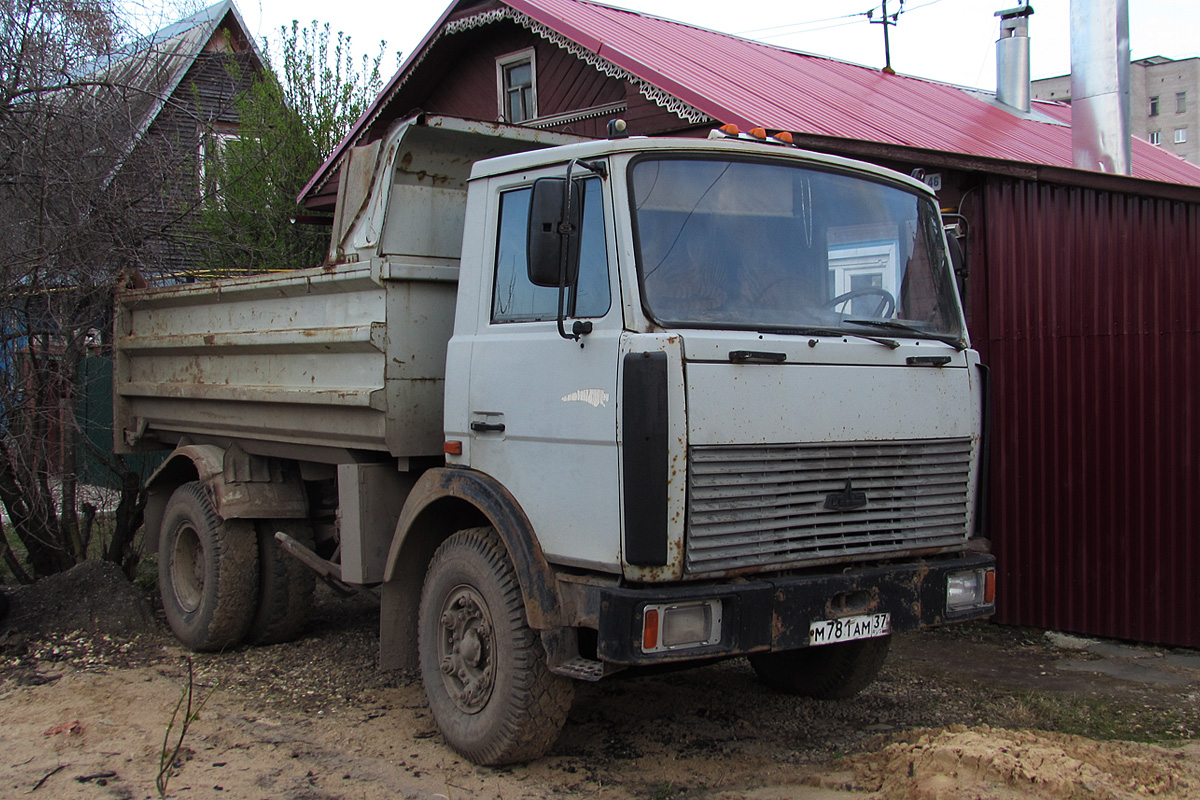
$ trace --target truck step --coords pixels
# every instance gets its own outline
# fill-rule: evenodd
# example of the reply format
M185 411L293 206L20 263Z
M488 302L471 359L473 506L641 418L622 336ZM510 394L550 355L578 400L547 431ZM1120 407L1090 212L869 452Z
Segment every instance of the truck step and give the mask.
M552 667L552 671L557 674L576 679L593 682L598 681L605 676L605 665L601 662L578 657Z

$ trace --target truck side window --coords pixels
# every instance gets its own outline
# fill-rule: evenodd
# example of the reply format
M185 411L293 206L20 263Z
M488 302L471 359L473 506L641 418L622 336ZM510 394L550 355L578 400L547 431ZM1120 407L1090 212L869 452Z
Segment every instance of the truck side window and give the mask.
M500 217L492 311L492 322L508 322L552 320L557 318L558 288L536 286L528 281L526 235L532 188L523 188L502 193L500 200ZM568 290L565 305L568 317L584 318L605 316L610 306L608 262L600 179L583 180L583 208L579 278L577 286ZM571 315L572 300L576 311Z

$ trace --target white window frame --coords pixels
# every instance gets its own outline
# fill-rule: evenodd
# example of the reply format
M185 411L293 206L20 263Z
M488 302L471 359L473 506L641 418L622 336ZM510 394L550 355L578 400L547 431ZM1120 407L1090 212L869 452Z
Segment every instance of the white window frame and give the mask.
M518 124L538 118L537 75L536 55L534 48L528 48L499 56L496 61L498 120ZM531 78L531 106L528 110L529 116L522 120L514 121L508 119L508 88L505 82L505 74L508 67L518 65L524 62L528 62L530 66Z
M1149 101L1148 116L1153 117L1159 115L1159 96L1150 96Z
M1187 143L1187 130L1186 126L1181 128L1176 128L1174 132L1174 143L1178 144Z
M240 139L240 133L236 128L228 127L215 127L202 131L199 138L197 163L200 195L203 198L209 195L209 187L206 178L206 166L211 158L218 157L223 154L229 142ZM211 197L219 197L221 193L221 187L217 182L212 187Z
M1161 145L1161 131L1156 130L1148 132L1148 140L1150 144L1155 145Z
M882 288L894 297L898 296L897 275L898 257L896 244L891 243L882 243L857 246L831 247L828 252L828 268L833 278L833 296L839 296L851 291L852 278L858 276L879 276ZM850 313L848 307L845 312Z

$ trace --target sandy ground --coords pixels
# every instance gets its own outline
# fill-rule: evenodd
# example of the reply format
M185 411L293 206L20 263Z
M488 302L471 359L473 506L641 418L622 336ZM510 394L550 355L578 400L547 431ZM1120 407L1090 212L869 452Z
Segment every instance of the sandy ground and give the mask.
M528 766L482 769L463 761L443 744L413 676L374 670L374 612L368 601L326 599L302 639L292 644L194 657L193 702L205 701L169 771L168 796L298 800L412 798L592 798L810 800L1008 800L1012 798L1200 798L1200 743L1192 742L1200 701L1200 656L1130 649L1130 666L1150 673L1112 677L1111 662L1093 653L1053 646L1035 633L981 626L969 633L901 636L881 679L858 698L829 704L779 696L762 688L742 660L694 670L582 686L563 734L548 756ZM171 716L188 684L188 655L158 629L132 638L98 633L8 634L0 640L0 798L153 798ZM1165 744L1105 741L1055 731L1081 724ZM176 721L169 750L181 730Z
M238 692L215 689L187 733L167 788L170 797L292 798L296 800L412 798L690 797L725 798L1083 798L1200 797L1200 749L1096 741L1054 733L958 727L909 732L891 744L829 765L788 765L737 747L736 723L730 733L731 751L686 753L668 744L629 761L624 769L591 770L586 758L554 755L532 765L504 770L483 769L464 763L443 747L429 720L419 688L415 685L376 692L351 706L313 715L261 713ZM0 697L0 749L3 753L1 797L36 795L53 798L149 798L157 796L155 785L168 717L180 695L181 676L160 666L91 673L68 668L43 672L47 684L7 689Z

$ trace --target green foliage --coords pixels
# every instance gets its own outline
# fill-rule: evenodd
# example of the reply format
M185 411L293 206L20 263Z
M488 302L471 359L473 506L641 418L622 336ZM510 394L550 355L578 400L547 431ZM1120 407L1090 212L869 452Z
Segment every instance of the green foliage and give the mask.
M328 240L326 229L293 222L300 209L295 202L298 193L370 104L380 89L383 46L373 60L363 56L357 67L348 38L339 32L333 41L328 24L301 28L294 20L290 30L283 27L278 71L256 75L237 105L239 120L236 137L222 138L220 147L209 147L204 167L207 199L199 220L203 244L197 251L205 273L216 275L263 272L314 266L323 260Z
M281 76L286 104L298 115L316 146L321 160L328 157L353 124L364 113L381 89L382 79L380 68L386 43L381 40L379 52L372 60L364 54L356 68L350 38L338 31L331 55L331 34L329 24L320 25L314 20L308 29L300 29L297 21L293 21L290 31L281 28L283 71Z

